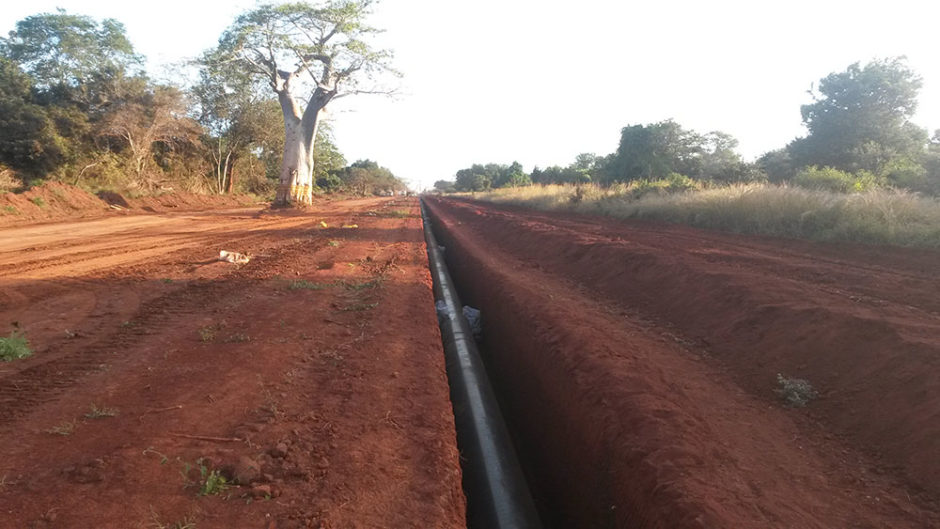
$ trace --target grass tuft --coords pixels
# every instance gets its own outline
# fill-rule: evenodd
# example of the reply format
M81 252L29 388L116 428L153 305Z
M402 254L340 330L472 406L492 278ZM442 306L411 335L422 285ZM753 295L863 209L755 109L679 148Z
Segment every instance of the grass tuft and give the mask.
M96 404L92 403L90 407L90 411L84 415L87 418L92 419L96 419L108 417L113 417L118 415L118 410L114 408L100 407Z
M63 422L44 431L53 435L68 436L75 432L76 425L76 421L63 421Z
M11 361L28 357L32 355L32 351L29 346L29 342L25 336L21 331L15 330L7 337L0 337L0 361Z

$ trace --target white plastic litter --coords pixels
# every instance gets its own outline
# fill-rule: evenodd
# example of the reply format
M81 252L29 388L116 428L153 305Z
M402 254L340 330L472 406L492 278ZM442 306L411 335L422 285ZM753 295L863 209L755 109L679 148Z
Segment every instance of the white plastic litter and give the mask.
M245 264L250 261L250 257L244 254L222 250L221 251L218 260L220 261L232 263L237 264Z

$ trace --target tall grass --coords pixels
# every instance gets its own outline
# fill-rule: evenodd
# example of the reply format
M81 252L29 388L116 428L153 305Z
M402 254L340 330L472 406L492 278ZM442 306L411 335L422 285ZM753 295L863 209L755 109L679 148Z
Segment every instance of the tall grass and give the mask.
M879 188L851 194L765 184L744 184L712 188L693 188L682 191L669 191L669 186L646 182L604 188L593 185L554 185L492 190L473 194L474 198L499 203L512 204L544 210L563 210L621 218L655 220L739 233L761 234L826 241L848 241L909 246L940 247L940 201L905 191Z

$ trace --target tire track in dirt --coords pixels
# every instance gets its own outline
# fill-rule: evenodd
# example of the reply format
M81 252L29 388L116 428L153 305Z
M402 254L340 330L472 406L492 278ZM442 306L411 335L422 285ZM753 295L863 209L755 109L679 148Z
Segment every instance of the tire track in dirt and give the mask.
M453 425L416 203L375 199L339 205L273 221L267 228L238 237L223 232L194 251L186 248L152 261L126 263L119 259L77 277L60 276L51 280L5 278L30 301L45 296L51 308L79 288L91 294L76 311L101 310L85 322L101 326L71 341L39 331L35 341L46 348L17 366L34 384L52 380L62 371L62 388L36 388L36 402L24 405L0 430L0 504L0 526L127 528L169 525L186 519L201 528L424 527L455 529L466 526ZM198 495L199 463L242 478L221 497ZM245 266L199 262L212 256L214 241L231 243L258 256ZM85 417L90 402L120 410L114 417L95 419ZM109 305L114 292L127 290L140 299L123 308ZM121 354L104 358L108 371L98 371L84 362L111 349ZM44 429L71 420L76 426L68 436L51 435ZM410 216L380 215L392 207L408 207ZM358 229L321 228L324 217L331 227L358 223ZM23 318L30 331L38 329L35 317ZM2 316L29 309L28 302L11 311L1 310ZM202 340L202 329L215 329L215 336ZM42 272L68 273L66 268Z
M20 370L7 373L0 371L0 428L25 415L35 406L56 399L59 394L79 381L84 376L102 371L114 356L143 337L163 330L180 315L197 313L207 309L202 300L212 299L214 304L225 303L219 296L227 291L224 276L213 281L190 281L184 286L145 302L136 308L120 328L94 333L105 337L92 342L71 343L67 340L60 340L47 350L42 360ZM50 262L34 261L8 266L18 276L42 270L47 277L54 274L54 268L66 268L72 273L93 272L89 277L57 280L52 288L47 285L38 287L39 296L30 296L18 293L15 286L4 287L4 296L18 304L39 302L45 299L58 297L64 292L88 291L94 297L96 279L109 276L126 277L136 275L135 267L143 271L181 261L192 262L190 248L209 248L223 243L240 247L248 247L266 239L269 235L264 227L252 227L234 237L232 232L212 233L184 243L174 244L176 240L183 241L184 237L172 238L167 243L141 244L156 238L131 238L123 243L116 242L110 253L102 253L100 249L74 252ZM314 224L310 219L287 221L285 229ZM124 280L123 284L111 284L108 289L136 289L140 286ZM278 244L284 250L286 246L297 245L296 240ZM16 306L12 303L1 308L11 311ZM114 255L131 257L113 260ZM146 260L148 265L135 265ZM5 275L11 275L10 270L4 270Z

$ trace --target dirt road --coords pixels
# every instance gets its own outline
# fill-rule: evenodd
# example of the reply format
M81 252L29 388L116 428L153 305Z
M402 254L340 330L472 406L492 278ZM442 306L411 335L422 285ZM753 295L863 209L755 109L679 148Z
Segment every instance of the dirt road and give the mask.
M0 365L0 527L67 528L191 527L280 529L306 527L465 527L457 450L416 200L369 199L325 204L299 215L262 213L257 208L189 214L147 215L0 229L0 322L5 336L16 327L29 336L34 356ZM242 266L216 261L220 249L252 254L252 261Z
M693 229L534 211L447 198L428 201L438 235L465 302L482 309L488 365L502 393L539 497L557 527L719 527L880 528L940 527L940 253L855 246L835 246L706 232ZM786 408L778 394L777 374L807 379L820 394L807 408Z

